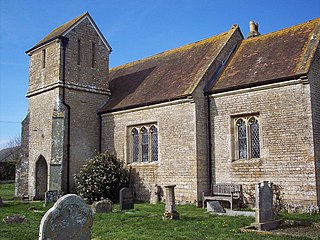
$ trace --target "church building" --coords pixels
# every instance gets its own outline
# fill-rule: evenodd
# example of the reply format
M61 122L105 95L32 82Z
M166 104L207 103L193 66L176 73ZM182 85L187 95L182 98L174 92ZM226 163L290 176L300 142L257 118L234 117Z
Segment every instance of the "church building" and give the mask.
M201 204L202 192L215 183L234 183L243 185L244 195L255 184L262 181L270 181L280 186L287 208L293 208L319 210L320 196L320 18L278 31L262 35L258 31L258 25L251 21L249 36L245 39L238 25L234 25L228 30L218 35L117 67L109 69L109 58L111 47L89 14L86 13L57 28L26 52L30 57L28 93L28 113L22 125L23 156L17 167L16 180L16 196L32 199L43 199L46 191L56 190L65 193L75 192L73 175L78 173L81 167L98 152L108 152L114 154L131 172L131 183L136 200L148 201L155 185L163 189L165 185L175 185L176 202L183 203Z

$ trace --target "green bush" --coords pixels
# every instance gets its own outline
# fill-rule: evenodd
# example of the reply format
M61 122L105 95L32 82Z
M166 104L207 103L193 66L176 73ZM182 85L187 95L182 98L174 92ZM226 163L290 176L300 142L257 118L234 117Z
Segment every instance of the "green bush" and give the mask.
M124 187L128 184L128 173L123 166L122 162L112 155L107 153L106 154L100 153L93 158L88 161L88 163L83 166L80 171L79 174L75 175L76 187L77 193L91 204L95 201L108 198L114 202L118 201L119 194L119 190Z
M15 179L15 163L13 162L1 162L0 165L0 181L4 181L13 180Z

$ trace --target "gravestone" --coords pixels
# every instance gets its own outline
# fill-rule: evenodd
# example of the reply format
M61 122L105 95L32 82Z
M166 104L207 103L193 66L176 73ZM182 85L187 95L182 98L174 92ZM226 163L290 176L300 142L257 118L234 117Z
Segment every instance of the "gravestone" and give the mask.
M226 211L221 205L219 201L213 200L215 201L208 201L207 204L207 212L225 213L226 213Z
M53 239L57 240L72 239L76 239L87 240L91 239L91 231L93 223L93 214L91 208L84 202L82 198L77 195L73 194L68 194L58 199L54 206L48 210L41 220L39 234L39 240L44 240Z
M2 198L0 196L0 207L2 207L4 205L3 202Z
M179 214L176 210L175 198L174 189L176 185L169 185L165 186L166 191L165 208L165 212L163 216L163 220L178 220L179 218Z
M128 188L125 187L120 190L120 200L119 198L120 206L120 211L124 210L133 209L134 207L134 202L133 193L132 189Z
M273 202L273 198L272 183L267 182L269 181L265 181L261 183L257 183L255 191L256 197L255 218L255 223L251 225L255 226L258 230L271 230L275 228L280 224L280 220L275 220L274 207Z
M112 201L108 199L103 199L105 200L98 201L93 203L92 205L92 209L94 213L108 213L112 212Z
M159 203L160 199L160 197L161 187L156 184L155 185L153 191L151 191L150 202L150 204L155 204Z
M54 203L62 196L62 192L58 190L51 190L53 191L49 191L45 192L45 201L44 206L46 206L50 203Z

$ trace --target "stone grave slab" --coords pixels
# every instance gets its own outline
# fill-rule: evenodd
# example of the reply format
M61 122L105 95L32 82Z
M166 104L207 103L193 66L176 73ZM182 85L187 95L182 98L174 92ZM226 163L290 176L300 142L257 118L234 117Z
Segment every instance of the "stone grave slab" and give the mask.
M73 194L68 194L58 199L54 206L48 210L41 220L39 234L39 240L45 240L52 239L59 240L72 239L87 240L91 239L91 231L93 223L93 214L91 208L86 204L82 198L77 195Z
M215 200L216 201L207 201L207 212L223 213L226 213L226 210L221 206L220 202Z
M108 213L112 212L112 201L108 199L104 199L104 200L94 202L92 205L92 209L94 213Z

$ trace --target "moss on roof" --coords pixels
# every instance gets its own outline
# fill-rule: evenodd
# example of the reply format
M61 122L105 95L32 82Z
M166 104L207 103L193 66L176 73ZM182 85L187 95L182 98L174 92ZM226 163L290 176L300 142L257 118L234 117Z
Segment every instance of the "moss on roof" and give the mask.
M315 51L319 42L320 36L319 32L320 26L320 17L311 21L261 36L243 40L241 44L223 72L212 87L211 92L219 92L224 91L262 84L273 81L297 76L305 74L309 71L310 65Z
M39 47L44 44L55 39L60 36L69 29L80 20L89 14L87 12L83 14L62 25L52 31L45 37L34 46L26 52L29 52L34 49Z
M180 98L186 96L191 95L195 88L206 72L209 66L217 56L221 49L236 29L231 30L213 37L164 52L155 55L147 58L117 67L110 70L110 89L112 96L111 100L99 111L102 112L112 111L129 108L136 106L146 105Z

